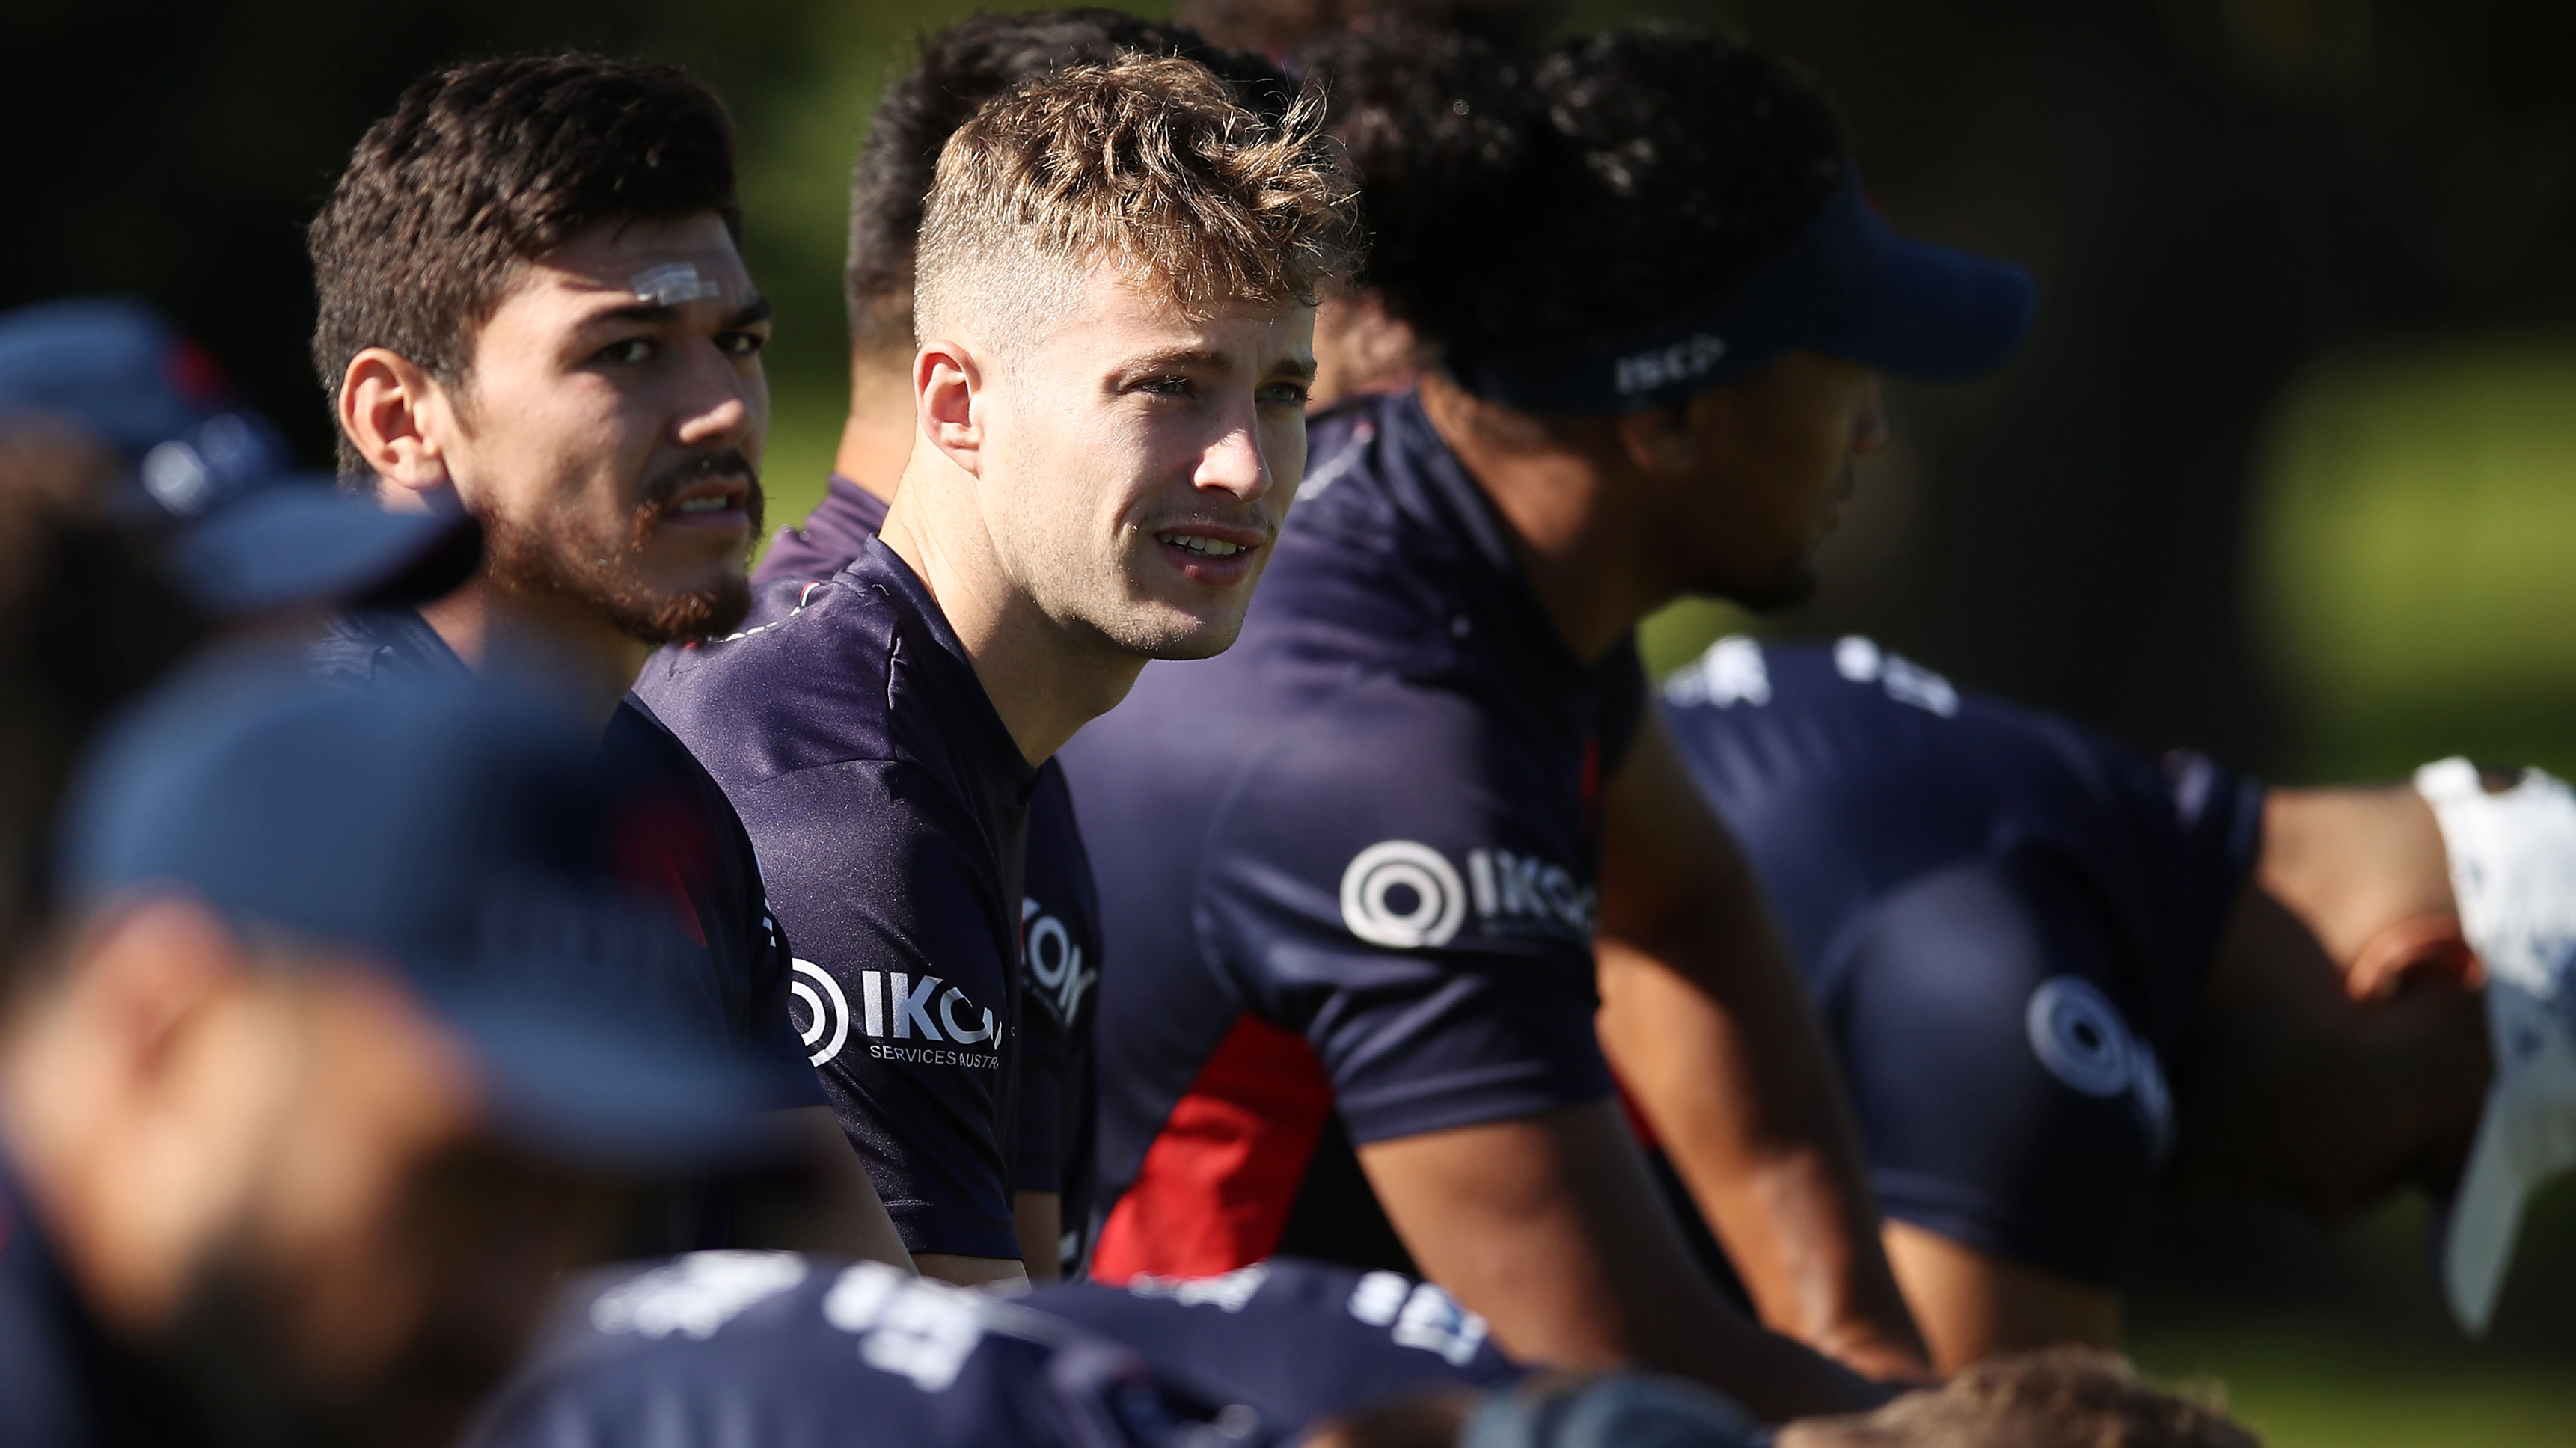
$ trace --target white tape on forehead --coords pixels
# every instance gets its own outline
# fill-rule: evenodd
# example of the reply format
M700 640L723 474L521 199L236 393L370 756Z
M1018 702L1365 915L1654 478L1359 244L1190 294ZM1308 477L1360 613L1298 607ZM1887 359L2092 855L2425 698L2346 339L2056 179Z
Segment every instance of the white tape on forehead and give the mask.
M718 295L722 289L717 283L702 278L693 264L686 261L659 265L637 274L629 280L637 299L657 305L668 306Z

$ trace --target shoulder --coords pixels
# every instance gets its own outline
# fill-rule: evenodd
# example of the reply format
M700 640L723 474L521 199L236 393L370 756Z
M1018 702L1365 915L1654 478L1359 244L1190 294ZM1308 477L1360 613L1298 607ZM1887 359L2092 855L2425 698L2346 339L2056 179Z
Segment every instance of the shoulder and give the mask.
M654 715L733 791L755 781L822 765L888 755L889 679L903 629L901 612L875 591L839 581L779 583L766 591L766 601L779 605L774 614L725 639L663 649L648 662L635 690Z
M652 1441L678 1448L713 1448L736 1439L717 1425L757 1426L757 1440L797 1448L846 1441L851 1422L866 1421L885 1441L1058 1443L1065 1441L1055 1404L1077 1399L1114 1444L1161 1441L1150 1422L1177 1429L1218 1419L1207 1404L1161 1386L1132 1355L1012 1304L868 1263L851 1264L781 1253L711 1252L593 1277L567 1294L528 1369L497 1400L473 1442L485 1448Z

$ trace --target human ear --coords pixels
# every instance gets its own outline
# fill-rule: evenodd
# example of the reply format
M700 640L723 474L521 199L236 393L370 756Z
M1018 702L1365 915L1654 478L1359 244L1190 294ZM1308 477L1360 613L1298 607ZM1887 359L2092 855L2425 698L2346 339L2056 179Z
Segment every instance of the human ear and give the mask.
M1703 451L1696 414L1702 405L1701 398L1689 402L1619 416L1613 423L1630 464L1649 476L1680 479L1697 475Z
M2439 914L2406 919L2384 928L2365 942L2344 974L2347 993L2357 1004L2391 1000L2412 981L2438 981L2467 992L2483 986L2484 964L2468 944L2457 915Z
M438 492L452 484L440 438L453 412L443 391L423 368L389 349L377 347L359 351L345 371L337 401L340 427L383 484L416 496Z
M912 377L916 416L922 436L951 461L971 475L980 476L981 428L975 401L983 383L979 364L968 346L955 341L935 338L926 340L915 354Z

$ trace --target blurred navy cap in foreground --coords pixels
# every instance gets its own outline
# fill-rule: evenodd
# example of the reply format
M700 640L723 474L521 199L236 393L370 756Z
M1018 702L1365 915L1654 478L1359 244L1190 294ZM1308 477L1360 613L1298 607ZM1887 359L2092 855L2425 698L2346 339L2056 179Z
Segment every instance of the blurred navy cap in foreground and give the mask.
M294 471L283 442L269 421L233 398L216 365L150 307L127 298L79 298L40 303L0 314L0 428L28 416L68 422L116 450L127 466L130 486L118 503L132 518L176 520L168 555L175 572L200 604L216 613L239 615L304 604L422 601L446 593L469 576L479 559L478 529L462 514L388 514L370 499L341 494L327 476Z
M774 1096L773 1082L730 1050L718 1018L693 987L705 974L665 894L619 858L626 827L600 774L597 749L554 712L483 683L357 692L306 677L285 659L233 657L198 666L121 721L83 770L64 810L60 876L77 908L98 908L121 893L173 889L204 900L255 941L276 937L353 955L394 972L477 1061L494 1130L552 1157L618 1168L671 1169L753 1154L766 1140L746 1125Z

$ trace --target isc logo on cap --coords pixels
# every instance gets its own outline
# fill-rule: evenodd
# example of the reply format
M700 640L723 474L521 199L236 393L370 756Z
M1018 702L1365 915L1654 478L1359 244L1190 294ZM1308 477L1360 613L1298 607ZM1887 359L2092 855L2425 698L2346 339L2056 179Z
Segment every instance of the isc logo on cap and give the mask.
M1622 395L1644 392L1700 377L1713 369L1729 350L1724 338L1700 334L1667 346L1619 358L1615 365L1615 387Z

